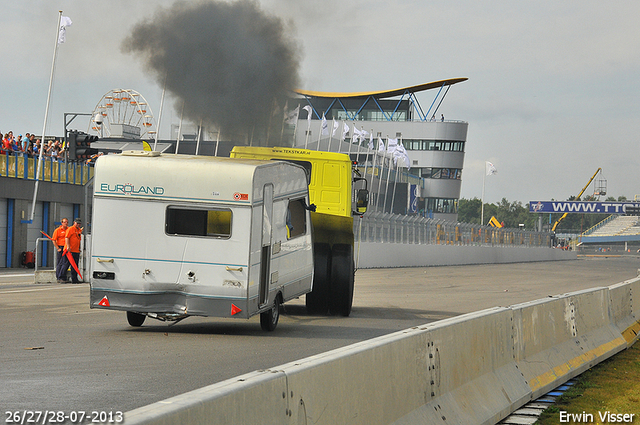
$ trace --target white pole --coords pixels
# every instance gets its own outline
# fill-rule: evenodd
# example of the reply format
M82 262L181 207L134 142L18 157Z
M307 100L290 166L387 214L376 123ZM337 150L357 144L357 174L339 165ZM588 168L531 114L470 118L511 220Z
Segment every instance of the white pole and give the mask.
M299 110L298 111L298 117L296 117L296 120L294 126L294 131L293 136L292 147L294 147L296 146L296 142L297 130L299 119ZM299 108L299 106L297 107Z
M329 141L328 145L327 152L330 152L330 149L332 141L333 133L335 125L335 118L333 118L332 121L332 128L329 134ZM338 152L340 151L340 143L339 145Z
M385 202L384 207L386 207L386 200L388 196L388 190L390 177L391 169L395 167L392 166L394 165L393 158L393 156L389 161L389 165L387 179L385 190ZM391 205L390 214L392 211L392 207ZM393 202L393 199L390 201ZM383 207L383 211L384 213L384 209Z
M217 158L219 144L220 132L220 128L218 128L218 132L216 142L216 146L214 156L216 156Z
M156 148L160 130L160 127L163 110L164 101L166 89L166 85L167 75L166 73L164 81L160 107L159 113L158 122L156 130L154 145L153 149L155 152Z
M320 151L320 141L322 134L322 128L323 122L326 118L325 119L325 115L323 112L322 120L320 120L320 127L318 137L317 146L316 150L319 151Z
M482 190L481 209L481 225L484 225L484 200L485 188L486 170L486 161L485 163L485 171L483 174L483 183Z
M200 140L201 140L202 128L202 118L200 121L198 132L196 149L195 154L197 156L199 152Z
M35 184L34 193L31 210L30 221L33 222L39 183L39 179L42 161L42 154L44 149L46 129L47 122L53 83L56 58L59 41L60 25L63 11L59 11L58 23L57 24L54 50L51 69L48 93L47 97L43 127L41 138L41 145L39 149L39 153L37 169L35 179Z
M378 177L379 182L377 195L376 208L376 213L378 210L379 202L379 198L382 182L382 177L384 174L384 164L386 156L386 152L388 148L388 141L389 139L387 134L387 144L386 144L384 152L382 153L381 164L381 170L379 174L379 179ZM384 211L384 202L383 204L383 213ZM386 199L385 202L386 204Z
M181 111L181 115L179 125L177 138L176 145L176 149L175 153L178 154L181 135L182 126L183 122L184 106L184 100L183 102Z

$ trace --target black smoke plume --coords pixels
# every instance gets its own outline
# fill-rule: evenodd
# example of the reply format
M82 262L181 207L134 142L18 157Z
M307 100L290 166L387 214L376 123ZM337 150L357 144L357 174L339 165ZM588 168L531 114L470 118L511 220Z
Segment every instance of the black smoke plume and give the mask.
M167 9L159 9L152 19L139 22L123 42L122 51L140 55L160 86L164 86L177 100L174 104L178 113L182 113L182 101L184 101L184 117L197 124L201 122L219 127L223 134L237 138L264 140L269 132L280 134L283 107L292 90L298 87L299 56L297 43L288 33L287 27L282 20L263 11L255 0L240 0L233 2L215 1L177 2Z

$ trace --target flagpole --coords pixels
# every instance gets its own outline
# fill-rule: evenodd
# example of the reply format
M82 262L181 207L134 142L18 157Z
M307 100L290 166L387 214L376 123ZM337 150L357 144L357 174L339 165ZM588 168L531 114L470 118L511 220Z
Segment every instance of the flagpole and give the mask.
M317 146L316 150L319 151L320 151L320 141L322 133L323 127L323 120L326 120L324 112L322 118L319 125L320 125L318 137Z
M285 104L285 106L283 110L283 117L281 129L281 134L280 143L282 146L283 140L284 128L285 120L287 116L288 110L288 101L286 101Z
M391 169L394 168L393 158L391 158L390 161L389 165L387 178L385 190L385 202L383 210L383 213L386 206L386 200L388 196L388 189L390 177ZM392 207L390 210L390 214L392 209Z
M378 181L380 178L380 172L378 172L377 167L377 158L379 149L379 144L380 138L377 139L379 139L377 144L378 146L375 146L374 151L374 155L372 163L372 168L371 179L372 183L371 187L373 192L373 189L374 175L378 177ZM377 210L378 200L376 196L376 201L375 205Z
M307 119L308 123L307 130L305 136L305 149L309 148L308 147L308 142L310 129L311 123L311 113L312 112L308 111L308 115Z
M331 146L333 133L335 125L335 118L332 118L332 130L330 134L329 135L329 141L328 145L327 152L330 152L330 148ZM341 149L338 149L338 153L339 151Z
M399 167L397 165L397 160L395 164L396 165L395 169L393 190L392 195L391 209L390 212L392 212L394 202L395 198L395 193L397 185ZM402 137L400 140L400 146L402 146ZM395 150L394 152L394 159L395 157Z
M386 150L388 146L388 134L387 136L387 146L385 146L385 149L382 156L381 163L381 172L379 178L379 182L377 196L376 209L376 213L378 210L379 202L379 198L382 182L382 177L384 174L384 160L386 156L384 153ZM381 212L384 212L384 205L386 203L386 199L384 204L383 205L383 211Z
M484 225L484 200L485 188L486 170L486 161L485 164L485 171L483 174L482 196L481 203L481 225Z
M167 74L165 72L165 77L163 87L163 91L162 91L160 108L159 113L158 120L155 137L154 145L153 149L154 151L156 150L159 133L163 110L164 101L166 89Z
M199 125L198 133L197 137L197 141L195 155L197 156L199 152L199 148L201 139L202 129L202 120L201 118Z
M38 190L42 159L45 142L45 135L51 96L54 76L57 53L59 41L61 20L63 11L59 11L58 21L56 29L56 33L54 50L52 62L48 92L46 104L44 121L41 139L41 145L39 150L38 163L35 180L34 194L31 209L30 221L33 222L35 214L35 208Z
M184 99L183 101L180 120L178 131L177 139L176 144L176 148L175 153L178 154L179 152L179 146L182 128L183 121L184 107Z
M219 144L220 134L220 127L218 127L218 130L216 142L216 146L214 156L217 157Z

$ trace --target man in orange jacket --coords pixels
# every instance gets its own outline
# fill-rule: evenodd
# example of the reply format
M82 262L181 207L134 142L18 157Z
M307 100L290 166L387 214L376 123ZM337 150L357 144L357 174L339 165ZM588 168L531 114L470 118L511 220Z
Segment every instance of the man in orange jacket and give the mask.
M65 244L64 251L70 253L75 263L76 267L72 267L71 274L72 284L82 283L78 280L78 273L76 269L79 262L80 250L80 246L83 228L81 227L82 223L81 218L76 218L73 225L68 228L65 235ZM62 265L65 269L71 265L67 255L63 255Z
M68 218L62 218L60 227L56 228L51 238L54 242L57 250L56 255L56 278L59 283L66 283L66 268L64 269L61 268L66 236L66 232L68 228Z

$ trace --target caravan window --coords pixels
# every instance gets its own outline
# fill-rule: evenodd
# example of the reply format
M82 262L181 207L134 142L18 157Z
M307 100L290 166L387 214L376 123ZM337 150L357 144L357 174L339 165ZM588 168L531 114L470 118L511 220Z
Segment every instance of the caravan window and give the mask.
M306 224L305 199L299 199L297 200L290 200L288 205L286 222L287 226L287 233L288 239L294 238L306 234Z
M232 214L231 210L225 209L199 209L171 206L167 208L165 228L166 233L172 235L201 236L205 237L226 238L230 237Z

